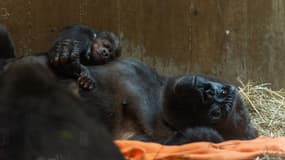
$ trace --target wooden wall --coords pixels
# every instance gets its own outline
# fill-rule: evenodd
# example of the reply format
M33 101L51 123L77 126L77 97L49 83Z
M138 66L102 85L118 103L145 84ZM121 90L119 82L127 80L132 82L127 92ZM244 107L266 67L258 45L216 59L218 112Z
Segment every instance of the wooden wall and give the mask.
M123 55L137 57L157 68L159 71L174 74L193 72L199 72L218 76L228 81L236 83L237 76L245 81L249 80L272 83L274 87L285 88L285 0L279 0L44 0L0 0L0 21L8 26L17 46L18 55L26 54L46 50L50 47L51 42L58 30L66 25L79 22L87 24L101 30L110 30L120 34L123 38L125 49Z

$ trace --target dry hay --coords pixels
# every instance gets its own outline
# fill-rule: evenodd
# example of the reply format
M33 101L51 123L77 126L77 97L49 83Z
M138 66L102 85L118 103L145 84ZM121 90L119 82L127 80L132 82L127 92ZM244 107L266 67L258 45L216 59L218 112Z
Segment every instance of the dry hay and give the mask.
M285 93L284 89L277 91L270 89L270 84L267 83L263 84L258 84L251 82L245 84L241 82L241 87L239 87L240 94L241 94L245 101L248 105L251 116L253 123L258 130L260 135L267 136L271 136L276 137L285 136Z
M253 160L284 160L285 158L285 156L281 155L276 155L272 154L270 155L266 154L264 155L256 158Z
M246 103L249 108L250 113L252 121L261 136L267 136L276 137L285 136L285 93L284 89L279 90L275 91L270 88L270 84L267 83L263 84L257 84L253 82L250 82L246 84L240 81L242 87L239 87L239 91ZM285 159L285 157L281 155L276 155L266 154L256 158L253 160L281 160Z

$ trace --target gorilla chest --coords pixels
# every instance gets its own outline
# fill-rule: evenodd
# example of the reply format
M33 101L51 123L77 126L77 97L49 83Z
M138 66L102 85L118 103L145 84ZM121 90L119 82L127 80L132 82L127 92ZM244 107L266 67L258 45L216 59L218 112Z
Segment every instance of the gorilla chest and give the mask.
M155 124L156 118L160 107L159 104L159 91L157 88L154 93L150 88L152 87L144 87L147 86L145 82L141 81L137 78L119 74L113 74L108 76L100 76L96 79L97 87L95 92L98 96L103 98L107 96L110 101L112 101L113 106L109 106L113 108L114 117L113 124L114 122L113 134L115 138L127 139L133 136L143 134L149 130L151 130L153 124Z

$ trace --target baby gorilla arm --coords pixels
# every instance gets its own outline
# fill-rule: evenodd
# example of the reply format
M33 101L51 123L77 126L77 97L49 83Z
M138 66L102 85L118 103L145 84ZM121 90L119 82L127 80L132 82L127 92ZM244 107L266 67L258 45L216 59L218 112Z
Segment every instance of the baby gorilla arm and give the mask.
M53 45L48 53L49 61L52 67L58 72L66 76L72 77L78 79L78 83L82 88L91 89L93 88L94 83L93 79L89 75L88 70L81 64L80 59L87 59L84 61L89 61L91 52L92 42L96 33L95 31L88 27L84 25L79 24L77 25L73 25L65 27L61 33L59 33ZM88 77L83 79L88 79L89 80L82 81L83 77Z
M75 24L77 25L73 25L65 27L62 32L59 33L52 47L49 52L49 59L51 64L55 66L67 64L67 63L72 62L80 63L80 57L87 58L85 59L90 59L91 50L92 44L93 39L96 34L95 30L92 29L87 26L79 24Z

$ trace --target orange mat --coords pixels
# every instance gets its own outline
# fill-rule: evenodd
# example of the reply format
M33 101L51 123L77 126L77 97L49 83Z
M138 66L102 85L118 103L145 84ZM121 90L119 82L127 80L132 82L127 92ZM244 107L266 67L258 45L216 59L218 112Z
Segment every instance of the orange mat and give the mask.
M245 160L254 158L260 155L267 154L276 154L285 155L285 137L276 138L268 137L260 137L253 140L242 141L238 140L233 140L220 143L217 144L205 142L201 142L193 143L177 146L170 146L162 145L155 143L149 143L136 141L118 140L114 141L119 147L127 160Z

